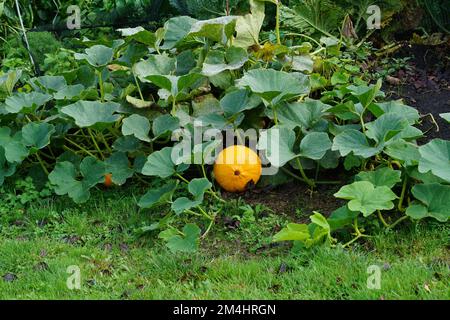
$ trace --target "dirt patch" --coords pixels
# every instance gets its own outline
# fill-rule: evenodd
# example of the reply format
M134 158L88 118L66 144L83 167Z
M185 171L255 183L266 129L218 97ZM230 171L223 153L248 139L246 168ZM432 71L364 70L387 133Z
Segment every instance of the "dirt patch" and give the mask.
M394 85L387 85L384 89L387 94L387 99L404 99L405 103L416 108L423 117L422 122L419 128L426 134L426 138L420 140L419 143L422 144L432 139L438 138L450 140L450 125L438 115L440 114L450 112L450 44L447 43L437 46L414 45L410 46L405 46L396 54L396 58L412 57L408 63L411 70L400 70L393 76L401 80L402 84L398 86Z
M253 189L242 194L238 195L227 193L223 195L225 199L233 199L240 197L248 203L252 205L261 204L271 209L277 213L284 214L299 222L304 222L309 221L309 216L314 210L328 216L333 211L343 205L345 202L334 197L333 194L337 192L341 186L339 185L319 185L312 193L308 186L299 182L291 182L274 188Z

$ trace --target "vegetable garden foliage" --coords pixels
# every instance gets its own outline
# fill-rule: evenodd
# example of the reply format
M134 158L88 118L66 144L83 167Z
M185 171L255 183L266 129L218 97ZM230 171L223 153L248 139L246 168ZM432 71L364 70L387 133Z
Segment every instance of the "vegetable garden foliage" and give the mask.
M280 167L279 179L288 175L313 188L326 182L315 179L319 170L336 169L342 164L346 170L357 173L353 183L342 187L334 196L348 201L347 205L337 210L328 218L317 212L312 215L310 225L290 224L274 237L275 241L296 240L308 246L319 243L334 243L333 233L338 230L353 228L356 236L347 245L364 236L362 224L377 218L389 230L405 219L417 220L429 217L445 223L449 218L450 180L450 141L436 139L420 147L415 141L424 134L414 126L420 119L418 112L401 101L385 101L380 82L370 85L357 76L360 68L340 61L342 43L323 38L317 49L307 42L284 46L276 29L278 43L260 43L259 35L265 15L263 2L251 0L251 12L244 16L228 16L202 21L186 16L171 18L159 31L150 32L140 27L120 30L121 38L100 44L85 38L85 52L74 54L79 66L60 75L35 77L20 85L21 70L13 70L0 77L0 88L3 101L0 106L0 184L19 171L44 172L57 195L66 195L78 204L89 200L91 190L104 182L106 174L117 187L134 178L152 186L137 202L143 210L157 208L168 211L165 217L146 229L160 231L159 237L174 251L193 252L197 247L201 238L206 236L225 203L208 172L206 159L222 141L211 141L195 146L191 155L176 159L173 151L187 141L172 142L170 137L181 129L192 133L195 121L202 120L202 131L247 128L261 129L258 146L275 167ZM191 220L179 231L173 224L190 216L202 219L201 228ZM278 154L265 142L276 132L280 137ZM313 71L313 62L321 60L321 72ZM188 164L187 158L202 159L198 165Z

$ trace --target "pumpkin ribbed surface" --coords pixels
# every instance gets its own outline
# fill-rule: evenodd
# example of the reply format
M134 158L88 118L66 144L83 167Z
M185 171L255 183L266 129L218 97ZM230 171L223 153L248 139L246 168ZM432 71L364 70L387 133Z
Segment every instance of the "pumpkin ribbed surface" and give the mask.
M262 170L261 161L258 155L253 150L241 145L229 147L220 152L216 160L214 167L214 175L216 180L223 189L229 192L243 192L250 183L256 184L260 178Z

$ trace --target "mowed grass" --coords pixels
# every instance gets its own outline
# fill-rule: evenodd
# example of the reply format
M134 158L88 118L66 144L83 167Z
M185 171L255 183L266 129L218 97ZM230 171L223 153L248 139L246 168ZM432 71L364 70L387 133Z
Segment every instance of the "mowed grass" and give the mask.
M219 224L202 245L197 254L172 254L157 238L157 233L140 235L138 229L153 222L157 213L139 212L131 195L113 193L107 198L98 197L86 205L76 206L66 200L44 201L33 204L18 221L7 221L5 209L0 214L0 299L450 299L450 258L448 248L449 226L430 222L407 226L397 231L378 235L364 243L360 243L349 249L319 247L311 250L289 251L286 245L257 251L248 249L262 238L270 239L272 230L268 227L277 216L276 212L268 218L258 220L249 228L227 231ZM368 268L372 265L379 266L381 271L381 289L367 288ZM68 266L77 266L81 272L81 289L70 290L66 283L71 274L67 273Z

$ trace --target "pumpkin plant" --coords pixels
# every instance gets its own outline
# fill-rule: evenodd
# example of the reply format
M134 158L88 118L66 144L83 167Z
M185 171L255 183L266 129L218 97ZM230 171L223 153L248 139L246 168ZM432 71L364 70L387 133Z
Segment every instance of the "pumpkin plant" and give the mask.
M370 234L369 226L376 224L392 229L404 220L430 218L445 222L450 215L446 205L450 189L449 141L437 139L419 147L417 140L424 134L414 126L421 120L418 112L401 101L385 101L381 80L371 85L359 77L359 68L351 65L351 55L340 41L331 37L305 42L304 35L280 33L281 1L267 0L277 6L275 41L261 31L265 15L263 0L251 0L249 14L200 20L185 16L171 18L158 30L151 32L141 27L121 29L119 39L93 41L86 38L75 42L84 50L75 54L76 68L60 74L32 77L14 69L0 76L0 185L19 171L48 179L56 195L66 195L78 204L88 201L92 191L99 186L121 186L128 182L143 185L149 190L136 202L143 212L162 212L162 216L144 230L157 232L172 251L194 252L198 247L199 241L209 233L225 204L219 186L227 191L240 192L266 178L261 176L262 167L269 164L280 170L272 180L280 183L292 178L314 190L319 183L344 185L334 196L348 201L347 205L335 211L328 218L317 212L313 214L309 225L290 224L273 238L277 241L296 240L304 243L307 247L325 242L335 246L334 232L353 229L354 236L344 247ZM224 141L211 138L211 132L234 131L238 140L219 154ZM324 173L343 167L353 177L353 181L325 181ZM242 133L245 129L257 129L259 155L245 147L247 141ZM196 129L201 133L200 142L195 139ZM242 164L237 160L241 154L247 158Z

